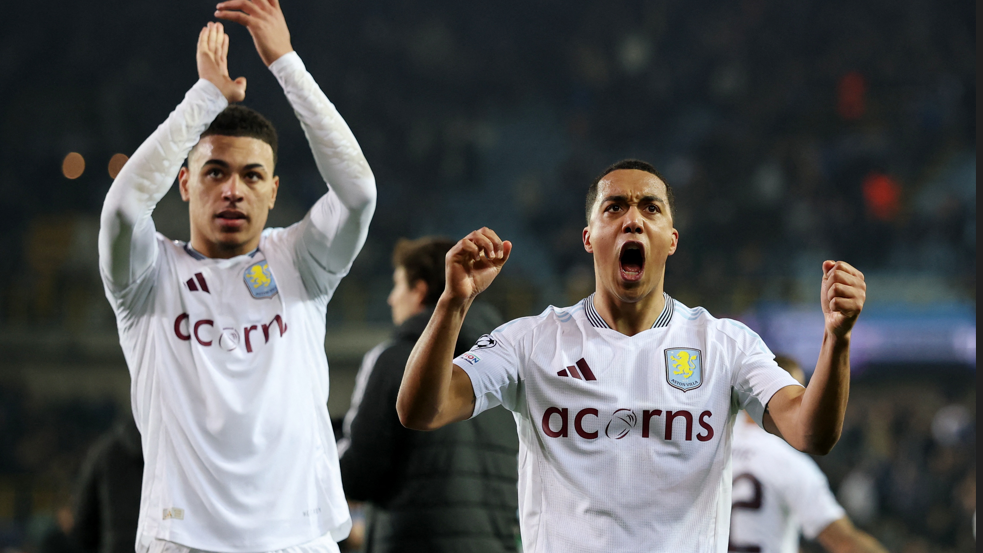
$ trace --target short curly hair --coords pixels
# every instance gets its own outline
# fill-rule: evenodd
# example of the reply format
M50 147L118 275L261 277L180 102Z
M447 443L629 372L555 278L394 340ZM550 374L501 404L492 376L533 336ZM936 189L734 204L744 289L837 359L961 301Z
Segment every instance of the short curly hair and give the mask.
M278 159L278 142L277 133L272 123L257 111L242 105L235 104L227 107L215 118L206 130L202 133L200 139L214 135L256 138L270 145L272 149L274 166Z

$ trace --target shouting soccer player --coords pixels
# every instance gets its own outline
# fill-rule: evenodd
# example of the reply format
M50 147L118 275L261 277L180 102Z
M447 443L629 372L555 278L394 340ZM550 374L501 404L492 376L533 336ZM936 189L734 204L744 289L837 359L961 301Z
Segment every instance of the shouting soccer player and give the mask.
M845 262L824 261L822 268L821 302L826 321L821 355L811 384L805 389L780 368L760 338L739 322L714 318L702 308L687 308L663 292L666 260L677 249L672 190L650 164L630 159L611 166L589 187L583 245L594 257L596 292L573 307L547 309L539 316L518 319L501 326L466 353L452 359L453 346L470 303L496 278L513 247L487 228L470 233L447 254L445 288L427 328L408 361L397 403L402 423L423 431L474 416L500 403L514 412L520 438L519 481L520 524L524 551L561 553L611 551L726 552L731 501L731 431L738 409L744 408L758 423L804 452L827 453L839 438L848 395L850 334L866 298L863 275Z
M793 449L778 437L770 435L760 428L746 415L740 415L734 427L733 462L734 486L729 551L733 553L798 553L800 549L800 534L817 541L830 553L886 553L885 548L871 536L856 527L833 496L826 478L811 457ZM778 355L775 362L801 383L805 382L804 372L794 360Z
M374 177L351 131L295 54L278 0L233 0L218 4L216 16L245 25L261 57L282 86L306 134L319 171L330 188L301 221L287 228L263 229L278 192L276 132L266 118L247 108L228 104L244 100L246 79L230 79L227 67L228 38L221 23L209 23L200 33L197 49L198 81L164 123L139 147L110 188L103 209L99 239L100 267L107 295L116 313L121 343L132 378L132 403L145 457L137 551L186 553L190 550L230 552L332 552L348 533L351 523L341 483L338 459L327 408L328 367L324 351L326 305L365 241L376 198ZM176 178L190 214L191 242L173 242L155 233L151 212Z

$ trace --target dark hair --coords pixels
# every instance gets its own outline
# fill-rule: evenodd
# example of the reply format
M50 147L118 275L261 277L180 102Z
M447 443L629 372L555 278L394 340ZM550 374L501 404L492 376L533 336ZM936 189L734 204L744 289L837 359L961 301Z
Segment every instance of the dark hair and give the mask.
M202 133L200 138L214 135L256 138L270 145L272 149L274 166L278 159L278 141L276 131L272 123L257 111L242 105L229 105L215 118L206 130Z
M423 281L427 286L427 293L423 301L424 305L436 305L445 285L445 257L448 251L454 246L455 242L449 239L440 237L425 237L413 240L402 238L396 242L393 255L393 268L402 267L406 273L407 283L412 286L419 281Z
M588 190L585 207L587 223L590 224L591 213L597 198L599 182L606 176L612 172L618 170L638 170L648 172L660 179L665 185L669 210L671 218L675 216L675 203L673 191L667 180L650 164L644 161L633 159L624 159L613 164L608 167L598 176L593 181Z

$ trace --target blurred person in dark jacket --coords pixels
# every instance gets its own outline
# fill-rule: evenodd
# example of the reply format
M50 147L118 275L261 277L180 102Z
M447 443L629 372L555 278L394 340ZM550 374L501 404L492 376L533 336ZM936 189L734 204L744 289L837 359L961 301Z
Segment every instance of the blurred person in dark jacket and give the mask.
M36 553L83 553L76 542L71 538L74 522L69 497L65 494L59 501L51 524L44 532L35 547L27 550Z
M76 496L73 535L78 544L87 551L94 553L133 553L136 538L144 462L142 452L140 434L131 415L125 412L120 421L93 445L83 466Z
M510 412L498 408L469 421L426 433L403 428L395 410L396 398L408 356L429 321L432 310L444 287L444 257L455 242L431 237L413 240L399 240L394 253L394 285L388 299L396 328L392 338L367 353L358 376L340 447L342 479L348 500L367 502L363 550L370 552L495 552L516 550L517 518L517 465L518 439ZM475 341L502 322L492 308L476 304L468 314L455 353L466 352Z

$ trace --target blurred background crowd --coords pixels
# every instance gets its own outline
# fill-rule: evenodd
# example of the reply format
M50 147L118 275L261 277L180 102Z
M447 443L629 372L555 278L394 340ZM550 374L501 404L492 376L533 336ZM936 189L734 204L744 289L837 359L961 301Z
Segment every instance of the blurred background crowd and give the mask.
M637 157L657 165L676 191L680 250L668 262L666 290L682 302L746 321L772 345L811 367L820 335L815 326L821 261L847 259L868 275L870 316L858 327L855 383L843 440L821 463L854 520L895 551L975 551L976 5L966 0L591 2L585 0L475 3L380 0L376 2L282 3L297 52L355 132L378 179L379 203L367 244L328 308L328 357L332 367L331 414L339 418L346 409L359 357L388 333L392 246L398 238L436 234L457 237L487 225L515 243L513 258L486 298L508 318L538 313L548 304L569 305L593 291L592 264L580 241L586 186L601 169L620 158ZM28 2L4 6L11 24L0 39L0 410L0 546L15 551L42 551L52 528L71 527L70 509L81 463L97 437L129 412L128 377L97 270L96 239L101 202L120 163L162 121L196 79L194 49L198 28L211 18L213 3L196 1L72 3L56 0L43 11ZM231 29L230 73L249 78L246 104L269 116L280 132L280 196L270 224L294 223L324 191L297 120L242 29ZM172 190L155 211L156 228L173 239L188 238L187 208Z

